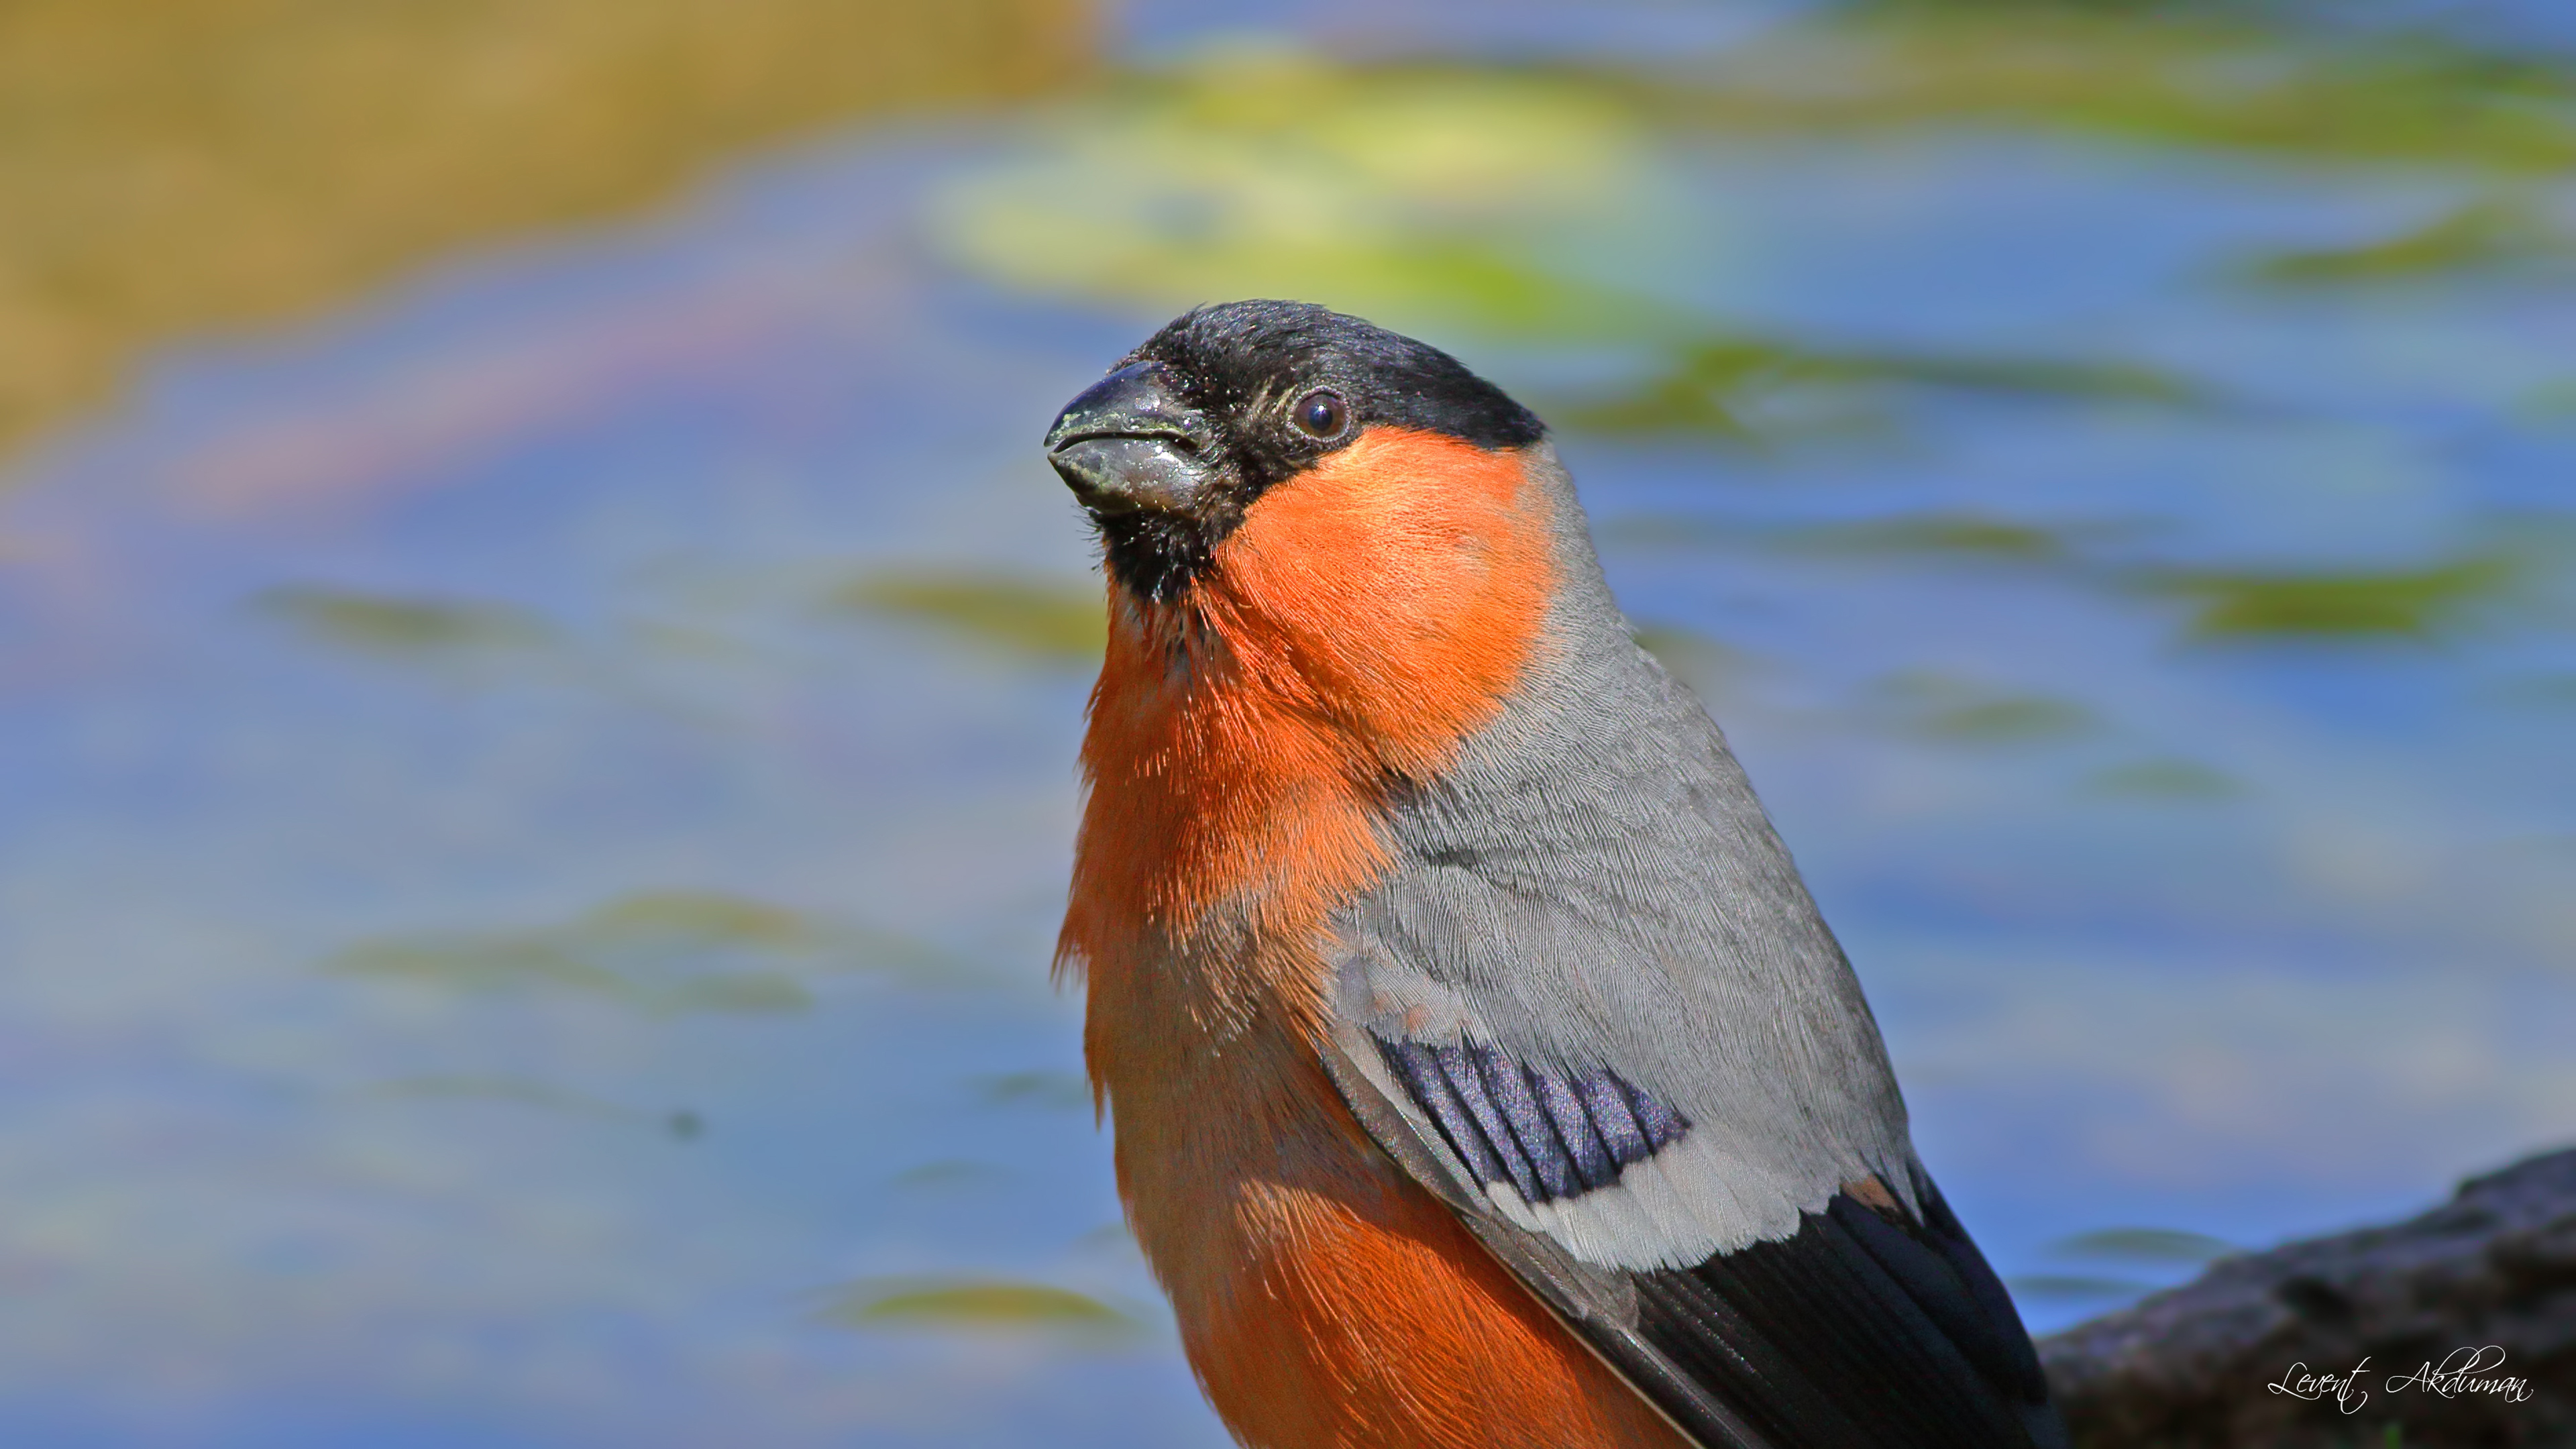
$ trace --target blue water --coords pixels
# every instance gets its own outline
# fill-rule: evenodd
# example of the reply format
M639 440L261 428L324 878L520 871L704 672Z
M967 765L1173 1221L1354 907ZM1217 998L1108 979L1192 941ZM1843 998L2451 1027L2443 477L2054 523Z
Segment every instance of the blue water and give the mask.
M2149 1226L2253 1245L2414 1208L2467 1172L2576 1136L2576 565L2576 298L2565 251L2392 279L2262 286L2248 257L2370 243L2496 194L2576 236L2576 194L2552 177L2100 140L2044 124L1692 131L1618 118L1553 162L1586 106L1495 70L1492 115L1543 119L1486 191L1429 198L1405 170L1260 212L1346 113L1376 145L1434 81L1351 82L1309 57L1327 103L1252 132L1182 130L1123 82L1043 111L850 136L758 161L636 224L486 250L309 325L174 349L113 407L18 463L0 532L0 1441L104 1445L1221 1444L1124 1233L1079 1074L1078 1011L1044 976L1073 827L1083 658L1048 642L1095 584L1085 535L1033 443L1060 404L1174 305L1157 288L1322 278L1342 301L1437 336L1553 415L1631 616L1713 703L1873 993L1934 1171L2044 1329L2188 1274L2188 1262L2087 1258L2071 1235ZM1373 266L1459 226L1558 285L1646 299L1671 325L1549 330L1405 300ZM1724 334L1845 363L1783 367L1727 395L1732 429L1644 428L1614 412L1681 347ZM1768 17L1639 7L1591 53L1737 43ZM1456 12L1318 9L1317 43L1418 51ZM1139 135L1208 210L1177 221L1100 177ZM1249 249L1320 206L1371 240L1356 260ZM937 1290L1000 1282L1081 1294L1082 1313L969 1313ZM2278 628L2279 584L2316 574L2361 580ZM1506 53L1550 32L1515 11L1452 48Z

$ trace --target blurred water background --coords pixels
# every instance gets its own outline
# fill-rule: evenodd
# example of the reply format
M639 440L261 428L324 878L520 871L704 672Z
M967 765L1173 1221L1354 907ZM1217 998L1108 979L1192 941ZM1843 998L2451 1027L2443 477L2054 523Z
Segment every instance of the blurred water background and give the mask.
M2422 1205L2460 1174L2576 1135L2576 20L2558 4L1456 3L850 5L26 0L0 17L0 760L0 1440L15 1445L1221 1445L1127 1237L1078 1071L1077 1008L1044 979L1076 809L1072 757L1100 625L1087 538L1034 443L1060 403L1171 311L1243 294L1315 298L1447 344L1553 420L1640 633L1713 702L1874 995L1931 1165L2043 1330L2186 1276L2211 1254Z

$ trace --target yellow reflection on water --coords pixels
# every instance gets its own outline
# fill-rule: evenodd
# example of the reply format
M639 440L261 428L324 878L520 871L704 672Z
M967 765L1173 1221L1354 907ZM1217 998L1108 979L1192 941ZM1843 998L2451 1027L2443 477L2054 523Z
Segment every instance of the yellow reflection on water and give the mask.
M569 921L527 929L434 932L374 939L355 944L324 963L331 974L464 993L543 992L609 1000L653 1014L802 1012L814 1004L814 979L855 969L888 972L919 980L956 978L955 964L925 946L871 931L817 921L772 903L705 891L654 891L612 900Z
M1086 0L506 0L413 0L357 5L317 0L18 0L0 8L0 454L67 410L99 397L136 352L166 337L315 309L462 242L633 207L729 152L850 116L908 106L1028 95L1082 70L1093 35Z
M2053 3L2049 0L1881 0L1849 8L1841 23L1791 29L1728 60L1715 82L1658 90L1669 114L1737 128L1822 130L1945 122L2045 127L2166 145L2221 148L2360 162L2425 162L2539 176L2559 175L2576 157L2576 77L2565 62L2540 53L2511 59L2420 34L2367 45L2268 22L2258 7Z
M882 1279L851 1284L831 1294L815 1315L820 1321L846 1327L878 1329L938 1329L980 1331L1045 1330L1109 1342L1131 1338L1142 1327L1134 1317L1085 1294L1045 1284L1010 1281L957 1281L934 1279Z
M940 626L965 637L1017 654L1069 664L1096 664L1105 646L1106 624L1100 590L1047 584L993 573L882 572L856 581L836 592L837 603Z
M1598 336L1650 329L1658 313L1642 298L1533 262L1528 244L1536 233L1647 234L1658 189L1646 185L1650 137L1636 112L1611 91L1582 79L1437 67L1354 68L1288 49L1213 54L1077 107L1019 158L963 178L946 192L936 222L950 253L972 268L1025 288L1173 308L1222 296L1265 295L1314 299L1398 325L1463 326L1545 336Z

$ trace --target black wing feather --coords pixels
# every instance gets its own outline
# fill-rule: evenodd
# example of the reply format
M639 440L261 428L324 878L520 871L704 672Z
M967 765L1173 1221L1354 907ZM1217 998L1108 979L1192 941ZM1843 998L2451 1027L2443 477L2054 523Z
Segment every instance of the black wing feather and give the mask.
M1988 1449L1992 1446L2059 1444L2042 1386L2033 1394L2008 1346L2015 1339L2029 1353L2017 1316L1995 1323L1927 1229L1900 1223L1840 1193L1823 1212L1808 1214L1794 1236L1716 1256L1689 1270L1665 1270L1638 1275L1641 1336L1675 1359L1697 1358L1726 1378L1731 1360L1780 1365L1771 1372L1720 1387L1782 1446L1920 1446L1924 1449ZM1707 1355L1710 1337L1725 1339L1733 1355Z

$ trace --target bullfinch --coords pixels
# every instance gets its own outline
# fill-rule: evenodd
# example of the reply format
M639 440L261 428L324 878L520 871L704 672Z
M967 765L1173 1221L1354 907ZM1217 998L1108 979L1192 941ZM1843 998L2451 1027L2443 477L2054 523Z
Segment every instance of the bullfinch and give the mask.
M1315 305L1253 300L1195 309L1163 327L1065 408L1044 440L1049 460L1097 526L1107 578L1108 641L1081 757L1087 790L1057 968L1087 985L1086 1057L1132 1231L1173 1306L1188 1362L1233 1435L1252 1449L1529 1449L2065 1446L2066 1437L2015 1306L1914 1155L1899 1087L1855 976L1711 717L1630 635L1606 585L1573 489L1537 417L1439 349Z

